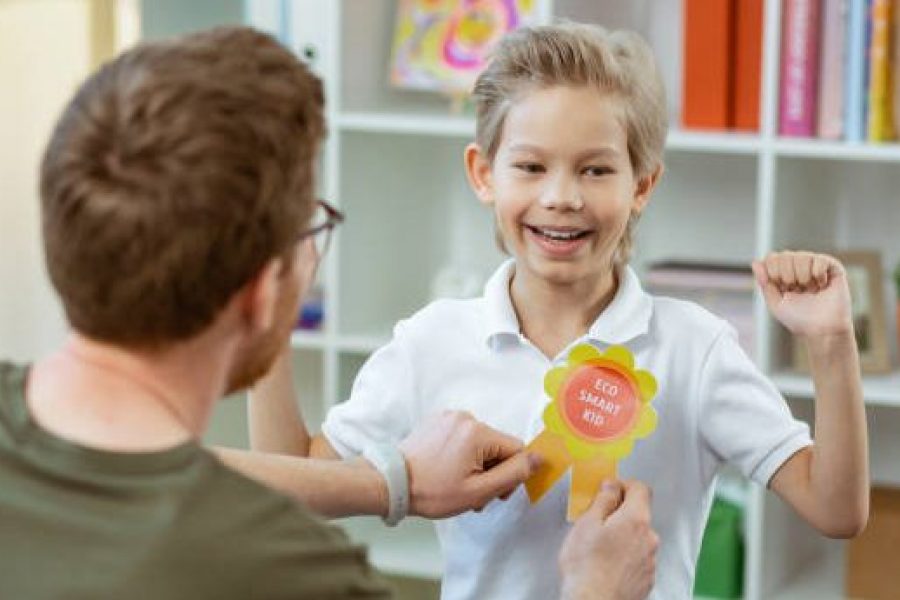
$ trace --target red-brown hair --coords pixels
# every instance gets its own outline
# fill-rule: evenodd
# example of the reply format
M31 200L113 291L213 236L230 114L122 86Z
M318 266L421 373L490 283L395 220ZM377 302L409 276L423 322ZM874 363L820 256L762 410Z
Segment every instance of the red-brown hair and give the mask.
M269 36L244 26L213 29L172 40L141 45L108 63L83 84L62 114L45 154L41 174L44 245L49 272L72 327L91 338L124 345L158 346L190 337L206 328L236 292L271 259L288 251L313 211L314 163L319 142L324 134L322 84L292 53Z

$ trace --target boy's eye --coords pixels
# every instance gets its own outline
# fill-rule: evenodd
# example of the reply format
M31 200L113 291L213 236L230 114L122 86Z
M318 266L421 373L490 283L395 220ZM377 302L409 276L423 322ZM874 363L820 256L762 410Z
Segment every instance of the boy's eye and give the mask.
M542 165L538 163L526 162L522 162L520 163L515 163L513 168L515 168L529 174L534 174L541 173L545 170Z
M593 177L599 177L610 174L614 172L611 168L607 167L599 166L590 166L583 169L583 174Z

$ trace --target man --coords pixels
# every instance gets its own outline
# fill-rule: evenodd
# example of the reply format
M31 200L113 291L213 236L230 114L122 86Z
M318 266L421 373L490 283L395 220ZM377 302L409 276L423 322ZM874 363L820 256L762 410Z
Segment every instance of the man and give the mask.
M390 591L366 563L364 552L302 505L227 468L198 443L218 398L246 387L264 374L289 335L299 303L319 259L313 239L333 227L333 220L316 221L313 198L314 161L324 130L321 83L288 51L267 36L245 28L225 28L137 48L119 57L85 82L65 110L50 140L41 170L44 245L49 272L73 332L58 350L28 368L0 364L0 598L383 598ZM457 413L446 413L401 444L404 482L415 482L403 498L368 460L341 463L271 459L272 469L292 468L298 488L290 491L326 514L391 514L393 501L409 501L408 513L441 516L480 506L512 490L531 474L533 458L521 451L521 443ZM656 539L650 528L645 487L610 484L572 534L560 557L568 598L632 598L646 594L652 580Z

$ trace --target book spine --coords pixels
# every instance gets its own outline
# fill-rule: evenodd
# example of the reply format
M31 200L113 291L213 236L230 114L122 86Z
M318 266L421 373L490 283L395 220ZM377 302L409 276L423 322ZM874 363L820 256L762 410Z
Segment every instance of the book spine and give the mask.
M748 131L758 131L760 119L760 96L762 57L763 23L763 0L736 0L735 15L735 46L734 93L734 129Z
M822 49L819 73L820 86L817 131L819 138L837 140L842 139L844 132L844 95L846 54L847 0L825 0L823 15Z
M846 68L845 73L845 137L847 141L860 142L864 140L864 109L863 105L864 95L866 55L865 37L866 25L866 0L849 0L848 4Z
M868 91L867 132L868 141L878 142L887 141L893 137L893 125L891 112L890 87L890 46L891 0L873 0L871 16L871 38L869 51L870 71Z
M733 49L733 0L684 0L684 70L682 124L686 128L724 129L730 126L733 119L731 112L731 95L733 91L731 72Z
M817 92L819 19L820 13L818 0L785 0L785 22L783 36L780 118L779 131L781 135L793 137L812 137L815 132L815 113Z

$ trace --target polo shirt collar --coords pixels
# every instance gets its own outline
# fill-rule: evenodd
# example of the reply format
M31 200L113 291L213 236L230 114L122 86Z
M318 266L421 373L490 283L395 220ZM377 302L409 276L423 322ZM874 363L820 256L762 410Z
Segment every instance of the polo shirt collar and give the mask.
M587 339L604 344L623 344L639 336L648 332L653 308L652 298L643 289L637 276L631 267L627 266L620 271L619 287L614 298L588 330ZM520 329L517 316L513 307L509 291L509 283L514 270L514 259L509 259L502 264L486 283L484 291L484 297L486 304L486 317L485 340L491 347L496 342L503 339L519 339Z
M496 341L505 338L519 338L520 329L517 316L510 297L510 282L514 269L515 263L513 259L508 259L498 268L485 285L484 294L486 305L486 323L485 338L488 344L492 344Z

